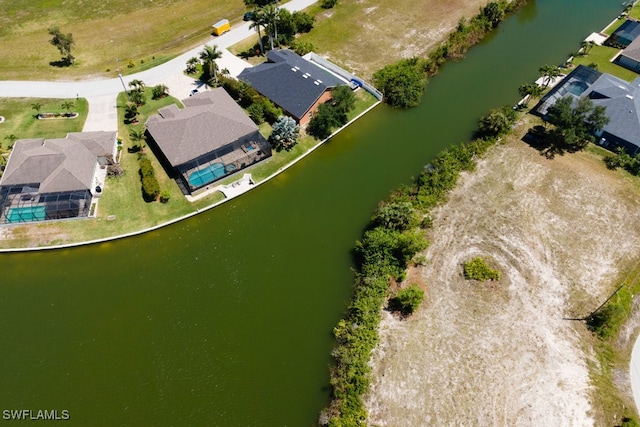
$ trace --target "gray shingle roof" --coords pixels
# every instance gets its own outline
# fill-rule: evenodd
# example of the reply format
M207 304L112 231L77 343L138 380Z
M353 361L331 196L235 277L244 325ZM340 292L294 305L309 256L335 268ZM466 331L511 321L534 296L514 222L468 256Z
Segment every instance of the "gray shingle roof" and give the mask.
M0 185L15 185L39 183L39 194L82 190L92 188L93 178L98 156L107 156L112 154L116 139L116 132L86 132L84 133L69 133L66 138L50 139L25 139L16 141L0 183Z
M640 62L640 37L638 37L626 48L623 50L621 54L636 61Z
M306 60L290 50L270 50L267 55L268 62L244 70L238 77L249 84L259 92L299 120L314 104L326 90L345 83L329 72Z
M610 120L603 130L611 135L637 147L640 147L640 77L630 83L612 75L604 73L580 65L542 99L537 109L540 114L545 115L549 107L559 99L566 96L572 96L575 104L580 97L589 97L594 105L606 107L605 113ZM579 96L566 89L575 82L585 82L586 90Z
M222 87L198 94L182 101L186 108L180 109L174 104L159 110L158 114L149 118L146 123L147 129L167 159L174 167L190 161L257 131L258 127L253 122L227 93Z

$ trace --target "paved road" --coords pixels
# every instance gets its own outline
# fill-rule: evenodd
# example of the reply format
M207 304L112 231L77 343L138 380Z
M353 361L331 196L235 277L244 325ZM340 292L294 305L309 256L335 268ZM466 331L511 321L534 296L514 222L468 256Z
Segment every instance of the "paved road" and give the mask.
M89 131L101 130L110 131L117 131L116 95L124 90L123 85L128 88L128 83L134 79L142 80L146 85L151 86L161 83L167 85L171 94L180 99L187 98L191 89L199 86L198 81L183 75L187 59L197 55L202 50L202 46L182 54L172 60L151 69L123 77L122 81L117 77L99 80L67 81L0 81L0 97L80 98L86 98L89 103L89 111L84 130ZM224 35L215 38L206 44L218 46L224 55L217 62L220 69L227 68L236 77L242 70L251 65L228 52L227 48L251 36L257 37L255 30L249 30L249 21L237 25ZM301 10L315 3L318 0L293 0L280 7L287 9L291 12Z

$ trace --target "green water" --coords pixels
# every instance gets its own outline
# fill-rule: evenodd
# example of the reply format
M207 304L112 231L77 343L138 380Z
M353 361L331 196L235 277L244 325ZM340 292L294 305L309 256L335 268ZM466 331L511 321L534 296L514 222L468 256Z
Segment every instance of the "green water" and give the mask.
M621 10L620 0L538 0L509 20L486 43L473 49L464 61L446 66L430 85L421 107L407 111L395 111L381 106L286 173L237 200L192 219L143 236L89 247L38 253L0 255L0 409L68 410L72 419L64 425L128 426L310 426L328 400L328 367L332 345L331 330L349 301L352 280L350 251L376 205L392 188L410 181L440 148L469 138L478 117L492 107L516 102L518 85L536 79L539 65L561 63L589 32L599 30Z

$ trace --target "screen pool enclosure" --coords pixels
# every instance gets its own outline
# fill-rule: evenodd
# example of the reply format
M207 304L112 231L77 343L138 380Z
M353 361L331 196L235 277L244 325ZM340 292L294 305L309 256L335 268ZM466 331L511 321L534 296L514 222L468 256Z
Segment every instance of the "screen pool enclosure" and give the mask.
M89 217L92 195L89 190L39 194L37 184L32 186L26 185L12 185L0 187L0 223L9 224L48 220L52 220L81 217Z

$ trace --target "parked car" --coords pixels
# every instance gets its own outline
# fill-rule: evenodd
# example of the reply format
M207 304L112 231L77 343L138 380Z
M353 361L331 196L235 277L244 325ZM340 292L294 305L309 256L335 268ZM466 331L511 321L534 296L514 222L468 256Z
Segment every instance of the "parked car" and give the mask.
M255 12L251 11L247 12L243 15L243 21L248 21L252 20L255 15Z

